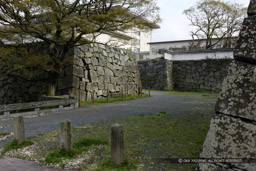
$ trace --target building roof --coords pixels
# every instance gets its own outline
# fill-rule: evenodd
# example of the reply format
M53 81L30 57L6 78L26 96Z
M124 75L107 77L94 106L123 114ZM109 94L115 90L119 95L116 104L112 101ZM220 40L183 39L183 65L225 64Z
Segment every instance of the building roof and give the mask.
M188 40L179 40L169 41L155 42L151 42L147 44L159 44L168 43L172 43L187 42L200 41L207 40L205 39L194 39L196 40L190 39L186 39ZM237 39L239 37L230 37L233 39ZM218 40L218 38L214 38L211 40Z

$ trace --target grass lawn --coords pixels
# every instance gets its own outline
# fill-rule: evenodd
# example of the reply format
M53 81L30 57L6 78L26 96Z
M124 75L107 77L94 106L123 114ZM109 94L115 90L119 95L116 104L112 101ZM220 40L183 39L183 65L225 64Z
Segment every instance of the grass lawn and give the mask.
M152 90L150 91L161 92L171 95L186 96L201 97L213 99L216 99L217 100L219 93L213 92L196 91L175 91L177 90L173 91L175 90L168 91Z
M107 98L101 99L95 99L95 105L101 105L106 103L119 102L119 101L128 100L133 100L138 99L141 98L141 95L137 94L135 94L134 97L134 99L132 99L132 96L131 95L127 95L122 98L123 97L117 97L109 98L109 101L107 102ZM81 101L81 106L88 105L93 105L93 101L92 100L90 101ZM149 96L149 94L143 93L142 96L142 98L150 97Z
M60 148L59 141L59 131L57 130L33 137L28 138L30 142L19 148L14 143L14 149L10 144L2 149L6 156L21 158L34 161L42 165L64 168L101 171L116 170L169 170L173 171L182 170L186 171L194 170L197 164L182 164L169 162L168 159L175 158L198 158L202 150L204 140L208 131L211 117L214 113L214 109L206 108L197 108L188 114L181 114L180 117L173 117L164 111L160 111L153 115L142 115L117 118L113 120L101 122L95 124L73 127L73 150L68 152ZM111 125L117 123L124 125L125 159L123 164L119 166L112 163L110 159L110 135ZM182 93L179 95L187 94L187 92L166 92L176 94ZM117 98L108 101L111 102L121 100ZM95 104L101 104L100 100ZM217 97L216 93L212 98ZM102 103L106 103L105 98ZM195 95L202 96L200 93ZM205 92L203 95L207 95Z

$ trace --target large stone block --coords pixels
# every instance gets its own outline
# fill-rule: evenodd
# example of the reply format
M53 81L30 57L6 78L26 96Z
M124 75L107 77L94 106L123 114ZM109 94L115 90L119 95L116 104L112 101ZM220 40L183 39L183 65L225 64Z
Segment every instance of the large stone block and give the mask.
M77 66L73 66L73 75L83 78L85 76L84 73L84 69L81 67Z
M105 70L105 75L108 76L114 76L113 70L112 72L110 69L107 68L104 68Z
M98 75L99 75L103 76L105 73L103 67L99 66L98 68L97 66L97 71Z
M256 0L251 0L248 8L248 12L247 12L249 16L251 16L256 15Z
M234 50L234 56L236 60L238 60L248 62L256 63L256 43L255 45L256 39L256 31L255 33L256 27L256 17L254 16L249 16L249 17L245 19L243 23L243 27L240 33L239 38L237 42L237 44Z
M223 115L216 115L211 119L210 129L208 133L205 141L203 150L200 156L202 158L234 158L245 159L252 158L256 156L256 127L255 122L249 122L242 120L239 118L231 117ZM253 170L253 168L256 168L256 163L251 164L241 163L232 163L233 166L242 170ZM200 164L199 166L200 170L208 170L207 168L216 167L209 164ZM215 163L215 165L220 165L219 163ZM224 164L221 168L226 167Z
M98 77L97 72L93 71L94 70L90 70L90 77L92 82L98 82Z
M79 78L74 76L73 79L72 83L73 87L78 88L79 88L80 84L80 79Z
M223 83L222 92L220 93L218 101L216 105L216 112L219 113L236 116L256 121L256 86L256 66L254 65L249 64L240 62L233 62L230 66L227 78L226 77Z

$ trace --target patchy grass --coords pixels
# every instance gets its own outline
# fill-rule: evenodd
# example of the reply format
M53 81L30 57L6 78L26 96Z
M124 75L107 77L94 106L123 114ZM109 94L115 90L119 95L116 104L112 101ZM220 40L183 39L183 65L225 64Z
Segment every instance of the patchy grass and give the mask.
M169 170L194 170L197 164L187 164L169 163L161 159L176 158L198 158L202 148L209 126L210 119L214 109L197 109L195 114L183 115L178 118L174 118L168 115L164 110L154 115L143 116L143 115L127 117L123 117L110 121L101 122L93 125L86 125L73 128L73 150L68 152L60 148L59 139L59 131L54 131L31 138L35 144L28 149L19 151L15 153L9 153L13 156L36 161L42 165L46 164L50 166L73 169L96 170ZM125 151L125 160L123 164L118 166L111 162L110 157L110 133L111 127L114 123L118 123L124 125ZM13 142L6 147L6 151L19 148ZM31 146L31 143L26 144Z
M13 150L21 149L22 148L33 145L34 144L33 141L32 141L28 139L26 140L22 143L18 143L18 142L15 138L14 140L10 142L10 143L3 147L2 152L1 150L1 155L3 155L7 152Z
M107 159L101 162L100 163L97 169L95 169L95 171L110 170L125 171L135 170L137 167L136 168L136 163L134 162L128 162L128 160L125 160L121 165L117 165L109 159Z
M94 170L98 171L105 170L121 171L126 170L168 170L172 171L181 170L187 171L191 170L195 170L197 164L188 164L170 163L168 159L175 158L199 158L199 154L201 153L204 141L209 128L209 124L212 114L214 114L214 108L195 107L188 113L182 113L178 116L172 117L169 112L161 110L157 113L153 115L141 115L117 118L113 120L100 122L95 124L85 125L72 128L72 132L73 150L68 152L60 148L59 137L59 131L53 131L31 138L34 144L19 150L13 150L7 151L5 155L31 160L35 161L40 164L55 167L86 170ZM116 123L124 125L125 161L119 166L115 165L110 159L110 134L111 126ZM188 96L192 94L193 96L204 97L205 92L199 92L191 93L190 91ZM189 92L166 92L185 96ZM210 99L198 98L198 103L208 101L214 101ZM101 99L96 104L106 103L106 99ZM114 98L111 102L123 100ZM217 93L213 98L217 98ZM183 103L188 103L184 101Z
M10 133L0 133L0 138L3 138L7 136L8 135L10 135Z
M109 98L109 101L107 102L107 98L101 99L95 99L95 105L99 105L103 104L108 103L119 102L125 100L133 100L138 99L141 98L141 95L137 94L135 94L134 97L134 99L132 99L132 96L130 95L124 96L124 98L120 97L117 97ZM93 105L93 101L81 101L81 105L83 106L84 105ZM149 97L149 95L145 93L144 94L143 92L142 97L143 98Z
M45 159L45 162L48 163L62 163L62 167L64 165L62 161L64 160L62 159L68 159L73 158L78 155L84 152L84 151L88 151L89 148L87 147L94 145L103 145L107 144L107 142L102 140L92 139L84 138L82 138L78 140L72 145L73 149L69 151L68 151L63 148L58 148L52 152L47 155Z
M187 96L200 97L201 97L213 99L217 99L217 98L219 94L220 93L213 92L197 91L167 91L155 90L151 90L154 91L161 92L171 95Z

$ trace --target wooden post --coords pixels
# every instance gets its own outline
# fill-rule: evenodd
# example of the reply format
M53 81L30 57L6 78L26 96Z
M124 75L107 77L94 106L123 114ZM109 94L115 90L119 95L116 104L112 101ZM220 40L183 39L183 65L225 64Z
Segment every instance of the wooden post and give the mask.
M25 135L24 122L24 118L21 116L17 116L19 117L15 117L13 118L14 130L14 138L19 142L17 143L21 143L25 141Z
M120 165L124 160L124 139L123 130L123 126L118 124L113 124L111 130L111 160L117 164L118 165Z
M132 95L132 99L134 99L134 91L135 93L134 88L132 85L132 93L131 91Z
M149 98L151 96L150 93L150 86L149 89Z
M107 89L107 104L109 101L109 89Z
M122 96L122 100L124 100L124 91L122 86L121 90Z
M126 95L130 95L129 94L128 88L129 88L127 84Z
M69 89L69 98L71 98L71 89Z
M80 108L81 104L81 100L80 89L78 89L78 102L80 104L78 104Z
M140 89L141 93L140 94L142 99L142 86Z
M61 126L60 138L61 148L63 148L68 151L72 149L72 134L71 121L69 120L64 120L66 121L61 121L60 127Z
M95 99L94 95L95 91L93 90L92 94L93 106L95 103Z

